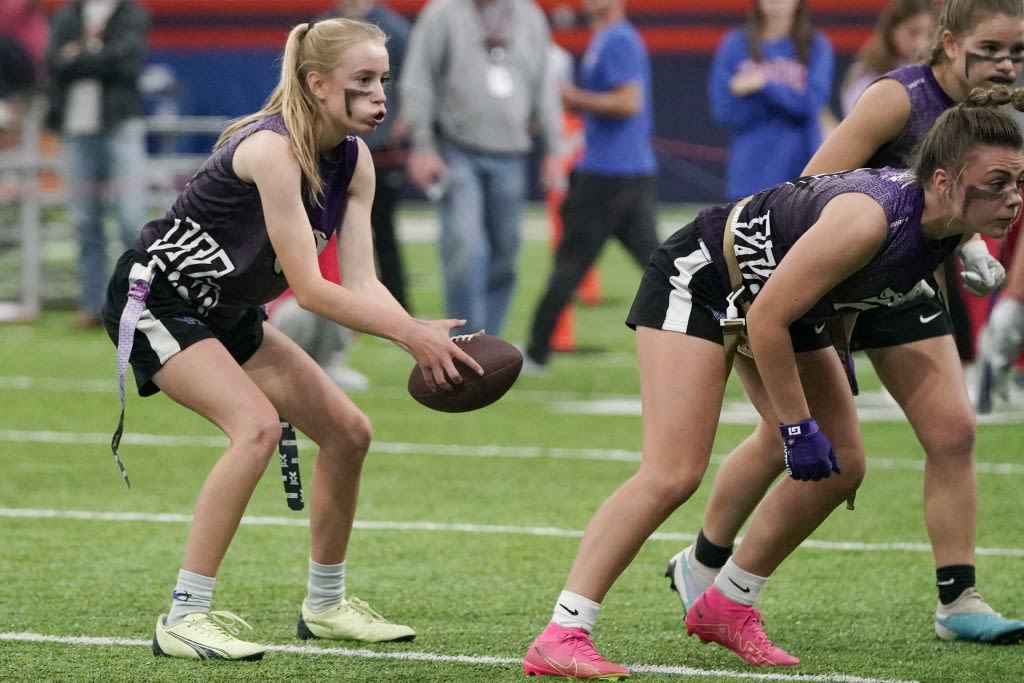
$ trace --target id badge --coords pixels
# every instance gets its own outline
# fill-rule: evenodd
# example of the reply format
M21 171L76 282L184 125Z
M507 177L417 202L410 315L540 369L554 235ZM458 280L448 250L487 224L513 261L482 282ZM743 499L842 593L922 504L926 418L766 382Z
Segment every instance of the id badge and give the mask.
M511 73L507 67L501 64L492 64L488 66L486 77L487 87L490 94L497 99L505 99L513 95L515 88L514 81Z

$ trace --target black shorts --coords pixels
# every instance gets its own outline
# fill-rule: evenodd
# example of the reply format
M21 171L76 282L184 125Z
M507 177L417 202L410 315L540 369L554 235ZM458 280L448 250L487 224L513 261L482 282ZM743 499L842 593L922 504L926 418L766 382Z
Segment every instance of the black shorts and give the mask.
M239 364L246 362L262 344L265 313L262 307L251 307L235 325L225 330L213 330L196 310L181 298L159 270L155 274L134 337L134 342L129 359L140 396L150 396L160 390L152 381L153 375L175 354L197 342L212 338L218 339ZM105 327L112 341L117 344L121 314L128 301L129 272L134 264L146 264L148 257L131 250L120 256L108 286L107 295L102 311Z
M891 307L872 309L862 312L858 316L852 335L850 346L853 351L890 347L953 334L953 328L951 319L944 303L938 296L915 298L908 302Z
M720 320L725 317L727 293L694 224L690 223L667 239L654 253L644 271L639 288L625 323L633 329L639 326L679 332L721 344L725 343ZM832 344L824 325L797 324L790 326L790 335L795 352L805 352L826 348Z

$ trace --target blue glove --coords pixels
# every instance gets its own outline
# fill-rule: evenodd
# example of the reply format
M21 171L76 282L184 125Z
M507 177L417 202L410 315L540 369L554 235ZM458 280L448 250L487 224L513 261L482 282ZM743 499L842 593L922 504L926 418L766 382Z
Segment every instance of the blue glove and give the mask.
M785 462L788 474L791 478L802 481L817 481L823 478L828 478L833 473L841 473L838 463L831 444L825 435L821 433L815 420L809 418L801 422L788 425L780 424L780 432L785 446Z

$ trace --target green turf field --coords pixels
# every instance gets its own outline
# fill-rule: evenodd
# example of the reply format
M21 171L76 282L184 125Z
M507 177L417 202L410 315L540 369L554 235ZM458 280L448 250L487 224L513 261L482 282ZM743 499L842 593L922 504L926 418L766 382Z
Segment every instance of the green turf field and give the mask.
M308 538L305 515L286 508L276 464L266 473L219 575L214 607L237 612L255 628L247 637L272 646L264 661L255 663L192 662L153 657L148 646L155 619L165 609L181 558L194 496L224 442L214 427L162 397L129 399L123 453L134 488L126 490L107 448L118 410L113 347L101 332L69 332L70 313L50 310L34 325L0 325L0 519L0 681L348 681L495 682L523 680L519 657L548 619L584 527L598 504L637 467L641 438L632 333L621 323L639 276L617 245L607 251L601 265L605 302L576 310L577 354L558 354L548 377L522 377L505 399L478 413L450 415L428 411L406 395L405 381L413 361L396 347L371 337L359 338L350 362L373 380L371 390L353 395L376 428L347 566L348 589L393 619L418 629L413 643L365 646L295 639L295 621L305 589ZM923 453L898 410L880 397L868 363L859 363L869 471L853 512L839 510L772 578L760 604L771 638L804 661L797 669L769 670L750 668L729 651L686 637L677 600L662 575L666 560L696 535L715 465L749 430L754 420L737 386L731 384L711 470L699 492L654 535L608 596L594 636L606 656L633 667L633 681L843 681L1010 682L1024 680L1024 648L938 642L933 633L934 571L921 513ZM979 425L979 587L989 602L1009 616L1024 617L1024 526L1020 504L1024 481L1024 421L1020 410L1003 409ZM521 288L505 338L520 342L550 258L537 228L523 253ZM406 243L416 314L438 316L438 282L433 245L419 240ZM309 478L313 448L302 441L303 474Z

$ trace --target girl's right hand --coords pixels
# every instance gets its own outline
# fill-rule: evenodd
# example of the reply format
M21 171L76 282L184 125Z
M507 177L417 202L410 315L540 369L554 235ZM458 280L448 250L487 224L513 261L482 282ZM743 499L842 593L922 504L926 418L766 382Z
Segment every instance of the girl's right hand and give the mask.
M784 443L785 465L790 477L800 481L817 481L835 474L842 474L831 443L820 430L815 420L809 418L801 422L787 425L780 425L780 432Z
M467 321L456 319L444 319L440 320L415 320L416 326L404 343L399 343L416 361L430 390L443 389L447 390L462 382L462 377L454 361L458 361L480 376L485 373L480 364L454 342L450 335L451 330L465 325Z

